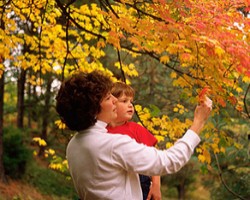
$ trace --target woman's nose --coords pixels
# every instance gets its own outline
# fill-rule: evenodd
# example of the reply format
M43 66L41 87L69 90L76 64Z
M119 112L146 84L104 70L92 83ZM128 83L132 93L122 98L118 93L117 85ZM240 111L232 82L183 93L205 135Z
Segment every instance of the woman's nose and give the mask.
M116 97L112 95L114 105L117 101L117 98Z

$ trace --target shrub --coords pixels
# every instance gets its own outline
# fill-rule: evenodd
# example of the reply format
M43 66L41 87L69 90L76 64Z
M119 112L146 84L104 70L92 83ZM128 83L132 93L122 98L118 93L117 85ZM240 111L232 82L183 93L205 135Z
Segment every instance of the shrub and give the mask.
M40 165L36 162L31 162L27 167L26 176L25 174L24 180L30 184L36 187L42 194L51 196L55 197L57 196L61 200L65 199L76 200L78 199L76 192L74 188L72 180L70 180L64 175Z
M32 154L30 150L26 147L23 141L24 141L24 135L22 130L14 127L6 127L5 129L4 127L3 142L3 151L4 149L3 161L6 175L14 179L20 179L25 172L27 161L31 158Z

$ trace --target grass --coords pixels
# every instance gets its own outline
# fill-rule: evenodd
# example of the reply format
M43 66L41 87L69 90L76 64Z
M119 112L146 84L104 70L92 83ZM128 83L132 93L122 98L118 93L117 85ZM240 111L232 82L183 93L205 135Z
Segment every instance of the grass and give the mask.
M7 184L0 183L0 200L76 200L78 199L72 183L65 175L59 173L47 168L45 163L41 166L41 160L39 164L37 159L32 159L28 164L25 174L23 175L22 179L18 180L9 180L9 183Z

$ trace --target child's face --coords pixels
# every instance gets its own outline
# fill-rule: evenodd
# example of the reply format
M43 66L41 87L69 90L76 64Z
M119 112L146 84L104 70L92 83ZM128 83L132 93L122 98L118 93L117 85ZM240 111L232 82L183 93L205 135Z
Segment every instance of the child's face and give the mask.
M133 97L126 96L124 93L123 95L117 98L118 100L116 101L117 111L117 117L115 121L118 122L124 122L132 119L132 117L134 113L134 108L132 102L133 104Z

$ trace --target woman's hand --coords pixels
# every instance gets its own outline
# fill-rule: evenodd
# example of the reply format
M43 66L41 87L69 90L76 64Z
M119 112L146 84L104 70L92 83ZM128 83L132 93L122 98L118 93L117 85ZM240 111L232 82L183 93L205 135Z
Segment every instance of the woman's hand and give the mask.
M204 100L205 101L200 102L200 103L196 108L194 114L194 118L192 126L189 128L198 134L200 133L205 124L207 120L210 115L212 108L212 100L210 99L206 96Z

